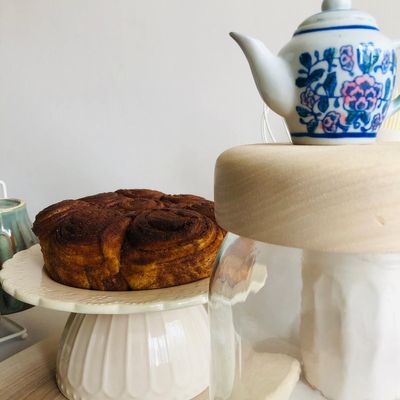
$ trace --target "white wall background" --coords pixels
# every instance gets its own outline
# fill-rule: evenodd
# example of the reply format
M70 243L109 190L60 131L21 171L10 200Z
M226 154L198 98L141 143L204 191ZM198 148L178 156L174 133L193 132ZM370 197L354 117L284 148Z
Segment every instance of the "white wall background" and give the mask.
M0 178L8 183L10 196L26 198L32 218L43 207L58 200L126 187L149 187L173 193L190 192L212 197L214 161L220 152L234 145L260 141L262 106L249 72L247 62L238 47L228 36L228 31L235 30L259 37L274 51L278 51L290 38L296 26L307 16L320 10L320 0L292 1L238 0L0 0ZM354 5L373 13L388 36L400 38L400 4L398 0L354 0Z
M148 187L174 193L196 193L211 198L213 189L213 170L216 157L225 149L240 144L260 141L262 104L252 80L247 63L239 48L228 36L229 31L234 30L260 37L275 53L289 40L296 26L307 16L319 10L321 0L140 0L0 0L0 178L8 183L10 196L26 199L32 217L45 206L58 200L126 187ZM68 314L36 308L12 317L27 327L30 335L28 340L8 342L0 347L0 360L50 334L59 334ZM354 0L354 5L373 13L388 36L400 38L400 0Z

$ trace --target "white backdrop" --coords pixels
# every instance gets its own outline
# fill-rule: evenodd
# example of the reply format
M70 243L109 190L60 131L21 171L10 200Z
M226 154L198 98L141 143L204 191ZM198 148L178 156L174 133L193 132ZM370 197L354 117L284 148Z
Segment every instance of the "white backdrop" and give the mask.
M290 38L297 25L307 16L319 10L322 1L216 0L0 0L0 179L7 180L10 196L26 198L31 216L48 204L63 199L126 187L149 187L173 193L189 192L212 197L214 163L217 155L225 149L238 144L260 141L262 105L252 80L247 63L239 48L227 35L232 29L259 37L274 51L278 51ZM392 37L400 37L399 15L400 5L398 0L355 0L354 5L375 14L383 31Z
M26 198L32 218L43 207L58 200L126 187L149 187L173 193L192 192L212 198L214 161L220 152L235 145L260 141L262 104L252 80L247 63L239 48L227 34L233 30L260 37L275 53L288 41L297 25L307 16L319 10L321 0L140 0L0 0L0 179L7 180L10 196ZM59 335L68 314L36 308L12 317L28 328L29 338L25 341L12 341L0 347L0 360L50 334ZM355 6L373 13L388 36L400 38L400 0L354 0Z

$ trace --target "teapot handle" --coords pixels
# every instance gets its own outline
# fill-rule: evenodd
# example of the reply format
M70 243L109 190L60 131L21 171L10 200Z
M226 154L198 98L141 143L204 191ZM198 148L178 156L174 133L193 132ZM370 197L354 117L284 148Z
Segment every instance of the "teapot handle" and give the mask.
M388 117L390 117L400 111L400 95L397 96L397 97L393 99L390 105L387 118ZM395 42L394 40L394 46L396 49L400 48L400 40L396 40Z
M262 138L264 143L268 143L269 144L274 143L278 143L278 141L272 130L270 122L270 117L269 117L271 112L270 108L264 103L263 104L262 127ZM285 132L288 138L288 142L291 143L291 136L290 134L287 126L284 119L282 119L283 127L284 125Z
M0 269L4 261L12 257L13 253L12 249L11 234L9 230L5 228L3 222L2 215L0 212ZM7 198L7 188L5 182L0 180L0 198Z
M0 194L0 198L5 198L9 197L7 195L7 187L5 182L0 180L0 186L1 190Z

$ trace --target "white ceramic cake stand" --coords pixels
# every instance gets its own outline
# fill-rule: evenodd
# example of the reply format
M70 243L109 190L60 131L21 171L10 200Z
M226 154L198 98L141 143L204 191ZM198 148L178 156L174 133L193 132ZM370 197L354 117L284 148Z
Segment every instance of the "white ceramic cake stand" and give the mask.
M70 400L190 400L207 389L209 381L209 333L208 316L202 304L207 303L208 279L181 286L166 289L124 292L105 292L71 288L51 280L43 269L43 259L39 244L29 249L18 253L4 264L0 276L0 280L5 291L16 298L30 304L56 310L71 312L59 345L57 364L57 383L62 393Z

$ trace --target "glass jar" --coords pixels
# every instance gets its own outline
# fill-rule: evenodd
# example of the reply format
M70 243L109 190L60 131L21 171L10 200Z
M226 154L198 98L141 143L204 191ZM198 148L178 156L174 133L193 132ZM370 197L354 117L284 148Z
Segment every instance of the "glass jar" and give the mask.
M334 253L304 250L268 244L228 233L223 245L211 280L209 308L211 325L212 367L210 394L212 400L316 400L320 399L343 400L394 400L400 398L400 381L397 376L400 369L400 254L356 254Z

